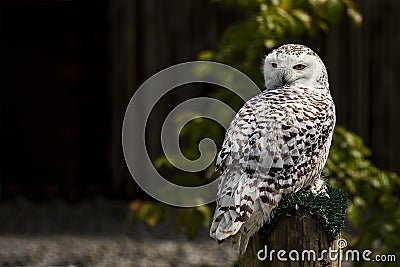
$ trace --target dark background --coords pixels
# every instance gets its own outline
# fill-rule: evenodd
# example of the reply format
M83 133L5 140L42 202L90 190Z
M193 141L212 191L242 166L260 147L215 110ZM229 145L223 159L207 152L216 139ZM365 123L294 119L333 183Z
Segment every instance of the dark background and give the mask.
M157 71L174 64L197 59L198 53L206 49L216 49L225 26L241 16L240 11L218 4L202 0L150 1L109 0L77 1L1 1L0 8L1 111L0 115L1 135L1 199L23 196L35 199L61 198L74 201L97 195L120 198L135 198L144 196L129 175L122 156L120 135L123 115L130 98L138 86ZM362 136L373 152L372 159L379 167L400 172L400 159L397 154L400 148L398 134L400 101L400 41L400 2L396 0L358 1L358 6L364 17L362 28L356 28L345 18L328 32L314 39L306 38L298 39L318 52L328 67L331 88L337 107L338 123ZM193 94L198 94L206 91L193 92L180 88L163 100L156 109L161 114ZM161 123L156 116L148 125L155 128ZM159 140L159 133L151 132L149 138ZM154 156L160 153L160 148L151 147Z
M3 71L2 98L2 150L1 171L2 197L21 195L37 198L61 197L70 198L92 194L110 193L111 177L107 162L107 158L111 120L111 111L108 86L109 72L108 47L107 1L82 2L62 1L10 1L1 5L1 39L0 46Z

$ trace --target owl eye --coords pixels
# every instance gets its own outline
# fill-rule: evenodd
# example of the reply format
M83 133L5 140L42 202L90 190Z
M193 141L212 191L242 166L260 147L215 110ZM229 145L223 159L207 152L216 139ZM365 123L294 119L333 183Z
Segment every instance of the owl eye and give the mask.
M306 66L302 64L298 64L293 67L295 70L303 70Z
M273 68L277 68L277 64L275 63L273 63L271 64Z

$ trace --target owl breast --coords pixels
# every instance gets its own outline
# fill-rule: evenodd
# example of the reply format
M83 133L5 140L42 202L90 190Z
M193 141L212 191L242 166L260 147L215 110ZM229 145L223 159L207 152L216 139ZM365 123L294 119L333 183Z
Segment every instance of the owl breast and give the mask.
M217 160L217 167L222 171L218 191L217 207L209 234L221 242L231 236L234 246L243 252L250 236L254 234L264 223L269 221L273 210L283 198L305 187L311 186L319 179L328 155L335 121L335 111L333 102L330 96L323 91L287 85L283 87L265 91L247 102L237 114L227 131L223 145Z

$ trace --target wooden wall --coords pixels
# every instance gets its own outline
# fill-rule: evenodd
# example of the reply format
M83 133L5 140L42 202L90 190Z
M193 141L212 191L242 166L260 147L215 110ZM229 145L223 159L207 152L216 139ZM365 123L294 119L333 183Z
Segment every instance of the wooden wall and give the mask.
M93 4L89 1L0 1L0 61L1 75L0 88L1 96L0 131L1 143L0 168L1 198L21 195L36 198L59 197L69 199L75 199L85 195L97 195L106 193L111 183L108 173L106 153L110 123L107 95L107 57L108 53L107 38L107 1L99 0Z
M394 0L361 0L356 2L364 18L363 25L359 28L352 25L348 18L344 17L340 25L335 26L328 32L314 38L303 38L291 41L304 43L319 52L328 68L331 88L337 107L338 124L342 125L363 137L367 145L371 148L373 161L380 167L400 173L400 158L396 155L400 148L397 128L400 124L399 113L400 88L395 84L400 84L400 25L400 1ZM231 11L224 9L219 5L208 4L203 1L187 1L183 0L175 2L150 0L137 2L133 15L137 17L135 24L137 41L134 50L136 54L136 84L139 84L162 68L188 60L195 60L198 52L205 49L216 48L219 36L227 22L233 19ZM179 102L179 96L171 99L172 104ZM151 136L156 141L157 135ZM120 140L114 139L118 145ZM165 107L164 112L169 108Z
M225 26L234 21L238 14L234 9L202 0L176 0L172 1L162 0L131 1L126 0L109 1L110 45L110 68L110 94L113 100L113 121L111 146L113 183L114 192L137 193L136 186L128 173L122 154L121 141L121 125L124 113L129 100L135 91L144 81L164 68L183 62L197 60L199 52L206 50L215 49ZM160 154L160 132L163 118L167 115L168 111L183 100L202 93L198 85L196 89L191 87L184 90L176 90L164 97L151 116L147 126L151 130L147 131L148 149L153 159L157 158Z
M131 96L141 83L161 69L179 63L196 59L201 50L217 48L219 39L226 25L240 17L241 13L218 3L202 0L107 0L97 1L84 0L80 1L5 1L0 3L0 43L3 74L0 119L2 128L1 185L2 196L23 195L50 197L63 197L74 199L94 194L135 197L141 194L128 172L121 151L121 125L125 109ZM295 41L303 42L318 51L328 67L332 92L337 106L338 122L362 136L373 152L373 160L380 167L400 172L400 160L396 153L400 150L398 134L400 106L400 49L400 0L359 0L358 5L364 17L363 27L357 29L346 19L326 33L314 39L304 38ZM177 90L165 98L157 110L160 114L169 110L182 100L203 93L190 90ZM151 120L149 126L156 130L160 124L160 119ZM157 130L148 135L153 140L159 139ZM150 153L156 156L159 152L159 148L152 146Z
M398 131L400 124L400 49L400 2L395 0L364 0L358 2L358 6L364 18L361 28L354 28L347 19L321 38L315 41L321 50L322 56L327 64L331 85L331 89L337 105L338 123L345 126L363 137L367 145L371 148L373 161L380 167L400 173L400 159L397 154L400 150L400 141Z

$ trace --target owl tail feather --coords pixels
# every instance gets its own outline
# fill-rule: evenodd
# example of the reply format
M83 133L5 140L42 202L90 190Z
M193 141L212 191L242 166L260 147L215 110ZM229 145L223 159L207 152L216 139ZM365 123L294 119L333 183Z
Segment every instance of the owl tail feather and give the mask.
M235 250L239 251L241 255L245 252L250 239L250 236L248 235L244 235L240 233L237 233L237 234L231 237L232 245L232 246Z

